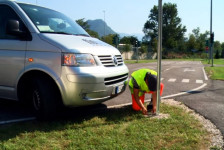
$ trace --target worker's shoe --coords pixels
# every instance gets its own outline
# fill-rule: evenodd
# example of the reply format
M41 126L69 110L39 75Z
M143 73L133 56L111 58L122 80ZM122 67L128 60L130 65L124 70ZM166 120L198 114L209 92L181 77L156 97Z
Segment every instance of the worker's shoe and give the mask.
M147 104L147 110L150 111L153 109L153 105L149 104L148 106Z

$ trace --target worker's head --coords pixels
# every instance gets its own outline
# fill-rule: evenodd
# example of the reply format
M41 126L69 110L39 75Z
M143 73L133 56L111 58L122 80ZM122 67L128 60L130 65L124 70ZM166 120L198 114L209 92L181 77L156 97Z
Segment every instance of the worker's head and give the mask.
M157 76L153 75L150 73L148 73L146 78L146 82L150 91L156 91L157 89Z

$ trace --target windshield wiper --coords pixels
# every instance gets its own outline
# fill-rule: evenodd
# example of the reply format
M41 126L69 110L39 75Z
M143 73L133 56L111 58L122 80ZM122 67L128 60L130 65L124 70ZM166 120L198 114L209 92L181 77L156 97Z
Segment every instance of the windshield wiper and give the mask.
M89 35L85 34L73 34L76 36L80 36L91 37Z
M55 34L59 34L72 35L72 34L64 32L53 32L45 31L40 33L48 33Z
M48 31L44 31L40 33L45 33L58 34L72 35L79 36L91 37L89 35L85 34L74 34L63 32L52 32Z

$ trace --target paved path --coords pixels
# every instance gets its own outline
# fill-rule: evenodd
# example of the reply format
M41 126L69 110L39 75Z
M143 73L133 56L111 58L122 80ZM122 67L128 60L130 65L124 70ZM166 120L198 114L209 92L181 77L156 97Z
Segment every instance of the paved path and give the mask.
M186 105L214 123L219 130L221 131L223 136L224 136L224 81L214 80L210 80L209 79L208 84L203 90L199 91L195 91L194 93L178 97L175 98L175 100L183 102Z
M183 103L203 116L208 119L215 124L218 129L222 132L223 138L224 136L224 81L220 80L211 80L209 79L207 83L207 86L201 91L195 91L194 93L179 97L177 97L174 99L182 102L184 102ZM215 67L224 67L224 65L218 65L214 64ZM208 67L212 66L210 65L212 64L206 64L203 66Z

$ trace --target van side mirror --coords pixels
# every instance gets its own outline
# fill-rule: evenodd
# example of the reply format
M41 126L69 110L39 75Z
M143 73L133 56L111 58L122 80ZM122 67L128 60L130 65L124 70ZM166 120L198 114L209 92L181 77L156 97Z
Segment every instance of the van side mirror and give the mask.
M19 21L15 20L9 20L7 21L6 30L7 34L13 35L17 35L21 33L21 31L19 29Z
M21 31L19 28L20 25L18 20L8 20L6 26L6 33L10 35L16 36L24 40L31 40L32 38L30 34L25 31Z

